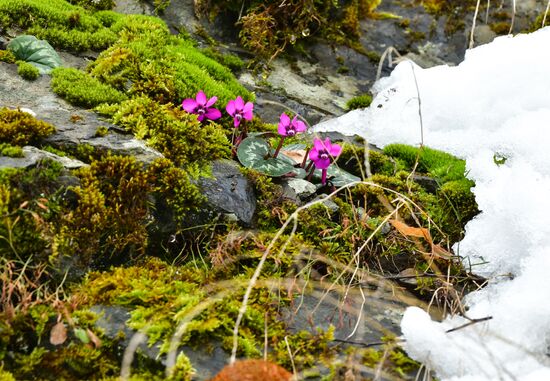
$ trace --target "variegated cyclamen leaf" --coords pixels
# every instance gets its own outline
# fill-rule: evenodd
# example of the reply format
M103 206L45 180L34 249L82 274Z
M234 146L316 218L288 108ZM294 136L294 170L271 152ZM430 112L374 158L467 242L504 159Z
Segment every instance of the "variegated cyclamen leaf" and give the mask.
M34 66L38 68L41 74L49 74L53 68L62 66L62 62L60 57L51 45L47 41L38 39L34 36L30 35L21 35L11 40L7 47L16 57L16 58L30 63Z
M327 170L327 177L333 185L337 187L341 187L354 182L362 180L360 178L345 171L333 165L331 165ZM321 170L315 170L314 175L315 179L320 182L322 174Z
M270 148L264 140L254 137L250 137L243 140L239 145L237 152L237 156L242 165L246 167L252 168L260 172L270 176L281 176L290 172L294 169L293 165L286 160L278 158L269 157Z

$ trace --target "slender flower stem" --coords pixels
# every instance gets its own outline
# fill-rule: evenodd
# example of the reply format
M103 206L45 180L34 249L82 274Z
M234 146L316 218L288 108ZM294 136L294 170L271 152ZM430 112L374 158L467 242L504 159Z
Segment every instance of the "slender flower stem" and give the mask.
M322 185L325 185L327 176L327 169L322 169Z
M281 136L279 143L273 156L273 158L276 158L278 155L282 147L283 143L285 139L285 136Z
M305 169L306 172L310 170L310 169L314 163L313 160L311 160Z
M307 177L307 181L311 181L313 174L315 170L315 168L316 167L312 166L310 171ZM308 165L308 169L310 166L312 165Z
M308 155L311 149L311 147L308 147L306 150L303 161L302 162L300 167L303 168L305 167L307 161Z

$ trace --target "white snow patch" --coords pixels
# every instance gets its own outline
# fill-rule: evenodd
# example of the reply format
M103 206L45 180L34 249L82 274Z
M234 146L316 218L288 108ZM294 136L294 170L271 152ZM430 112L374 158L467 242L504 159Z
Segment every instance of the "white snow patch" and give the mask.
M468 51L464 62L455 67L440 66L424 70L410 62L400 63L390 76L379 81L374 87L377 94L370 108L355 111L316 126L316 131L337 131L350 135L357 134L380 146L392 143L420 144L422 140L415 75L420 95L423 126L423 144L446 151L466 159L468 176L477 183L473 190L482 213L467 225L465 239L453 248L470 263L474 272L489 278L489 286L466 297L468 316L474 318L493 316L491 320L449 333L444 332L468 321L460 317L448 318L441 323L432 321L424 311L414 307L407 309L401 324L408 353L436 371L439 377L449 381L514 380L535 381L550 380L550 88L550 26L531 34L497 38L494 42ZM505 164L499 166L494 163L494 155L507 158Z

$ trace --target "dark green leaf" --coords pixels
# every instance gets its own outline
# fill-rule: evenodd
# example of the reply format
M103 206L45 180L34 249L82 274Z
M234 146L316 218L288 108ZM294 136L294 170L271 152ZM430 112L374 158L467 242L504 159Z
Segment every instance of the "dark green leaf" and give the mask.
M38 40L35 36L27 35L20 35L9 42L8 48L19 60L23 60L30 63L39 69L41 74L49 74L53 68L62 66L62 62L58 54L48 42L44 40Z
M273 158L269 156L270 148L264 140L253 137L249 137L241 142L237 151L237 156L242 165L246 167L252 168L262 173L272 176L281 176L295 170L292 164L288 162L289 158Z

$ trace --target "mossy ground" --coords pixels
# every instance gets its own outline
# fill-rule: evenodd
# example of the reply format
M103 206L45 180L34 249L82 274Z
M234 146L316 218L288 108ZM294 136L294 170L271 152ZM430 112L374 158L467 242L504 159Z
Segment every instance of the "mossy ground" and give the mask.
M420 298L429 299L441 288L446 274L446 292L469 287L469 276L447 249L462 236L463 225L478 212L463 161L438 151L396 145L369 154L372 176L367 182L332 196L336 210L319 203L303 210L286 198L279 181L248 169L242 170L253 185L258 202L254 229L245 229L235 223L215 223L199 232L183 233L185 226L175 226L176 243L164 251L169 235L153 246L151 226L156 224L158 200L164 200L177 223L204 201L194 178L208 172L209 160L231 157L229 141L233 128L230 118L202 124L179 108L182 98L193 97L199 88L219 97L219 109L238 95L250 101L254 97L238 83L227 66L237 69L241 63L231 59L223 61L215 52L200 52L187 37L172 36L158 17L124 16L107 10L112 4L105 0L90 8L87 2L71 1L88 9L62 1L0 0L0 27L16 27L50 41L55 47L73 50L96 49L100 56L84 71L62 68L53 71L52 89L72 103L95 109L166 156L146 166L129 157L93 152L83 144L77 153L90 165L72 172L49 160L27 170L0 169L0 281L12 289L0 298L0 379L116 379L120 373L122 336L112 337L98 327L92 306L113 306L127 309L131 314L126 327L146 333L150 344L159 344L162 357L169 352L169 343L178 326L193 314L180 343L209 350L218 342L225 350L231 350L233 329L245 288L267 248L273 245L250 299L238 336L238 356L262 357L266 332L269 359L289 369L306 370L321 361L336 374L342 367L334 360L341 350L333 341L333 330L290 333L281 316L281 309L292 303L295 289L287 289L287 279L345 286L355 281L353 272L341 272L349 262L362 271L374 270L383 276L394 276L404 270L412 269L418 281L410 290ZM16 155L24 144L38 145L54 128L24 113L3 108L0 112L1 154ZM384 369L399 375L417 367L394 347L362 352L354 361L371 368L384 359ZM133 379L165 379L163 366L141 353L132 367ZM337 164L363 178L363 149L347 145ZM371 12L376 2L355 1L341 9L351 34L361 12ZM412 169L435 180L436 191L427 190L412 180ZM180 355L175 379L189 379L192 365ZM436 303L456 308L457 298L437 298ZM280 232L285 221L296 216L297 226ZM255 118L249 130L267 129L265 123ZM422 237L409 232L426 232ZM331 186L319 191L332 192Z

